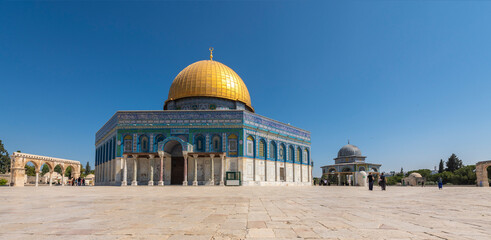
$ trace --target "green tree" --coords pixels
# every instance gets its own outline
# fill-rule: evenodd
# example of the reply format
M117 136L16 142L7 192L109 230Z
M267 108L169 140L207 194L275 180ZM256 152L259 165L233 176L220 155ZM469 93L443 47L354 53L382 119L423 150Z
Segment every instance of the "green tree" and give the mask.
M0 141L0 173L5 173L9 171L10 169L10 165L11 161L10 157L1 140Z
M458 169L463 167L463 165L462 160L461 160L454 154L452 154L449 158L447 162L446 163L447 167L446 171L454 172L455 171Z
M60 174L61 176L62 170L60 165L56 165L54 169L54 171Z
M444 163L442 159L441 159L439 164L439 168L438 173L443 173L444 169Z
M91 170L91 168L89 162L87 162L85 169L85 175L86 175L90 174Z
M46 164L44 164L41 171L42 171L42 175L44 176L45 174L49 172L49 170L50 170L48 165Z
M404 175L402 174L404 174L403 169L401 166L400 174Z
M65 177L71 177L72 170L71 166L68 166L65 171Z
M454 178L452 182L452 183L462 185L472 185L476 184L476 179L477 179L475 171L475 165L470 165L460 168L454 172L455 174Z
M25 174L28 176L35 176L36 174L36 170L34 166L31 166L27 164L25 166Z

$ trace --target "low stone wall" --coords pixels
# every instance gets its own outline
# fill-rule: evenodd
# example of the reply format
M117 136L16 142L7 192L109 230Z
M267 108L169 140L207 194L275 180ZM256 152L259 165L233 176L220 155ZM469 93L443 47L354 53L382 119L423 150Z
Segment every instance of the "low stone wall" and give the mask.
M10 183L10 174L0 174L0 179L6 179L8 181L7 185L11 184Z

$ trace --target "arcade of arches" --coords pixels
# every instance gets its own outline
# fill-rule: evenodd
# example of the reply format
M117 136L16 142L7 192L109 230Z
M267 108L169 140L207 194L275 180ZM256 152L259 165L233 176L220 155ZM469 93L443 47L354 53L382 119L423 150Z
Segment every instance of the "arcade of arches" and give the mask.
M71 173L71 177L78 178L80 175L81 166L79 161L70 160L50 157L23 153L14 152L11 157L12 161L11 176L11 182L13 186L20 187L24 187L25 169L25 165L30 162L34 165L36 176L36 181L35 185L38 186L39 180L39 175L42 171L41 167L45 164L49 167L49 185L52 186L52 177L54 169L58 164L61 168L62 172L63 174L69 166L72 170ZM64 186L64 173L62 176L62 180L61 182Z

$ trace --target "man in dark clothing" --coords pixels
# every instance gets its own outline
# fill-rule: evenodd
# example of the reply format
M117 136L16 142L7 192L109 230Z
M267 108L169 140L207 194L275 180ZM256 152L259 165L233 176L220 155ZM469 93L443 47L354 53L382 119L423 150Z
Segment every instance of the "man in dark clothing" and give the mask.
M372 191L373 189L374 178L373 177L371 173L370 172L368 176L367 179L368 177L369 190Z
M383 192L384 191L386 190L386 179L383 172L382 174L381 172L380 180L379 178L379 183Z

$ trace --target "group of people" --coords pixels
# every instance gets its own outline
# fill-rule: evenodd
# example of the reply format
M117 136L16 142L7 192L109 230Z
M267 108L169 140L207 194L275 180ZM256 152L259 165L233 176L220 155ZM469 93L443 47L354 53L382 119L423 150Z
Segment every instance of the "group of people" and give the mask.
M73 178L73 177L69 179L68 185L75 186L85 186L85 179L80 177L76 178Z
M387 181L386 183L386 178L383 173L382 172L378 180L379 186L380 186L382 191L385 191L386 189ZM367 179L369 186L369 190L371 191L373 190L374 178L374 177L370 172L367 178ZM443 186L443 182L441 176L438 180L438 186L439 190L441 190ZM423 180L422 185L424 188L424 182Z
M386 183L386 178L384 174L385 173L381 173L381 174L378 180L379 186L380 186L382 191L385 191L386 189L387 181ZM368 184L369 186L369 190L372 191L373 191L373 186L375 178L374 177L370 172L369 175L367 177Z

